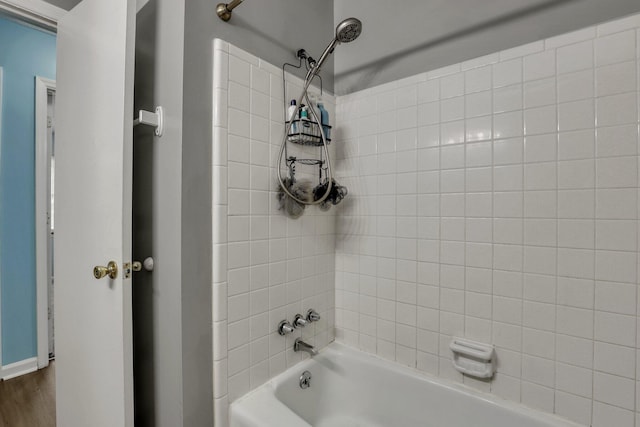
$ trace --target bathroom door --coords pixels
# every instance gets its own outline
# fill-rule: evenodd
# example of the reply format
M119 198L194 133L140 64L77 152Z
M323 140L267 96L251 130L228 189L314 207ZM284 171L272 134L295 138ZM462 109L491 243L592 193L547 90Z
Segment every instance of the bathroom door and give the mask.
M131 280L124 277L123 263L131 261L131 238L134 47L136 0L84 0L58 21L56 114L57 120L55 193L56 197L56 291L55 296L57 425L63 427L133 427L133 376ZM94 266L107 266L108 261L115 261L119 270L115 278L94 279Z

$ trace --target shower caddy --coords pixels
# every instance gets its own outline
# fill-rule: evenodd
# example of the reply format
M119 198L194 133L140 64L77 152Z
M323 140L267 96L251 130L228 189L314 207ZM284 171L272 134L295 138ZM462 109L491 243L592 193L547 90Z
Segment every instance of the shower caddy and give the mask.
M291 179L295 179L296 165L314 166L318 166L318 185L320 185L329 179L327 164L324 158L322 136L321 132L325 132L325 139L328 145L332 140L327 136L332 126L319 124L313 119L313 115L305 119L297 118L301 105L296 105L296 112L290 121L288 118L286 99L287 101L285 72L287 66L298 69L302 68L302 63L309 57L304 49L300 49L297 53L299 64L284 63L282 67L283 89L285 128L288 129L286 141L292 143L305 146L318 147L319 151L318 158L300 158L290 155L286 143L284 148L286 165L289 171L289 175ZM320 95L323 96L323 82L321 76L316 74L315 76L320 80ZM317 108L312 105L307 108Z

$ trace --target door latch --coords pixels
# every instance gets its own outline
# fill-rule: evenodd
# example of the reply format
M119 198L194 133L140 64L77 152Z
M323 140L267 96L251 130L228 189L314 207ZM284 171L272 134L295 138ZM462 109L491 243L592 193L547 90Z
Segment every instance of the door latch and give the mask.
M127 279L131 277L131 272L138 272L142 270L144 266L145 271L153 271L154 265L154 261L152 257L148 257L142 262L138 261L134 261L130 263L124 263L123 267L124 273L124 278Z

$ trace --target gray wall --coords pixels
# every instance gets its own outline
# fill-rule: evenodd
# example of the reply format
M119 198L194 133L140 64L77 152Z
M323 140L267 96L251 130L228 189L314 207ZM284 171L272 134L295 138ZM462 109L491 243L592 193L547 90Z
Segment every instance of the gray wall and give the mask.
M355 16L363 20L363 32L360 38L353 43L336 49L335 90L337 94L345 94L484 55L567 32L639 11L640 4L638 0L469 0L405 0L401 3L382 0L335 0L335 23L348 16Z
M184 72L183 148L182 155L182 288L183 370L185 383L207 382L212 376L211 346L212 280L211 216L212 186L211 164L212 160L212 61L213 39L221 38L275 64L295 61L295 52L302 47L317 58L332 37L333 5L330 1L293 0L247 1L236 9L230 22L226 23L218 19L215 13L216 2L209 0L190 0L185 3ZM207 393L203 394L200 387L184 388L185 426L210 426L213 422L205 416L212 404L212 394L207 383ZM332 63L328 63L323 74L326 88L332 90Z
M152 128L136 127L134 137L134 244L133 251L134 259L141 260L152 255L156 262L154 272L133 273L134 322L134 357L136 426L175 427L197 425L184 422L183 390L194 385L186 382L182 369L183 361L189 362L183 352L181 268L181 241L182 106L184 3L173 0L152 0L137 14L135 100L135 108L153 111L158 104L165 108L165 129L163 137L155 137ZM206 395L207 383L202 388Z
M212 143L212 63L213 39L220 38L265 59L274 64L295 61L295 52L303 47L313 56L318 57L333 35L333 6L331 1L293 0L248 1L236 9L230 22L224 23L214 14L217 2L209 0L190 0L185 3L183 144L182 157L182 275L182 306L183 366L184 384L194 385L184 389L185 426L212 426L211 416L212 394L210 386L212 375L211 341L212 311L212 233L211 203L212 199L211 149ZM324 69L325 87L331 91L333 85L331 62Z
M205 65L205 56L202 52L211 52L212 46L211 41L215 38L220 38L262 58L273 64L280 65L285 62L296 62L295 52L302 47L313 57L317 59L334 35L333 16L333 0L286 0L246 1L234 10L232 19L226 23L220 20L215 13L217 1L201 0L188 0L187 5L187 39L185 48L186 62L190 61L189 50L196 56L201 56L203 61L200 65ZM333 63L331 59L323 68L323 78L326 86L330 91L333 86ZM197 45L191 45L197 39Z

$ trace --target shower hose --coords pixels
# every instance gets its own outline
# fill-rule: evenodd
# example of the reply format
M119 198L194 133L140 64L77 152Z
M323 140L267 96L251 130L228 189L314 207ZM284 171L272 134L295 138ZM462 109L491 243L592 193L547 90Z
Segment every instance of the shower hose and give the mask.
M300 199L291 193L285 184L282 175L282 161L287 141L293 122L293 116L288 121L284 134L282 143L280 149L278 160L278 180L281 188L286 195L302 205L317 205L323 202L329 195L332 189L333 182L331 162L328 149L328 144L325 133L321 127L320 131L323 145L322 145L326 159L328 184L325 192L321 198L312 202ZM311 103L308 96L308 89L319 68L312 68L307 74L304 83L303 88L296 105L300 106L303 100L311 107L309 109L317 125L321 126L321 121L316 113L315 108Z

